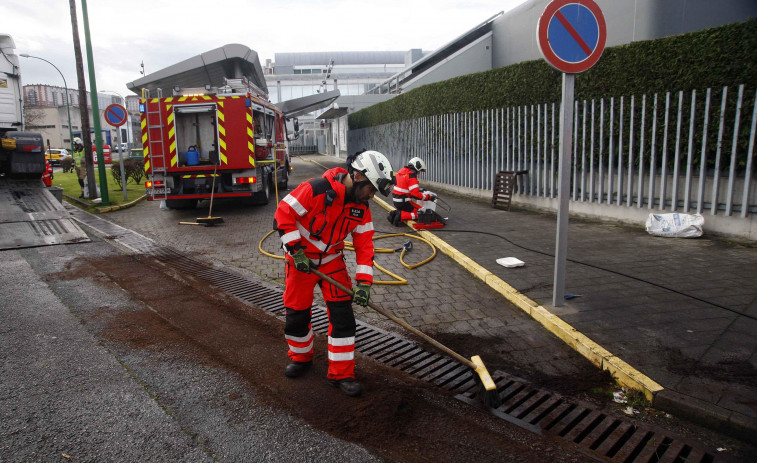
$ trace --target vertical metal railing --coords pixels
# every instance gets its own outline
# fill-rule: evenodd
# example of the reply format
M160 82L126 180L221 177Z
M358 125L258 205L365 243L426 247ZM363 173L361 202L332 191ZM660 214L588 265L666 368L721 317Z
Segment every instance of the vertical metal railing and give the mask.
M668 211L746 216L757 211L757 184L754 180L754 147L757 128L757 91L741 84L735 92L727 87L698 90L640 94L576 101L574 108L574 142L571 154L571 199L580 202ZM517 193L525 200L529 197L556 198L557 146L559 103L541 103L423 117L349 132L351 152L364 148L383 151L398 170L413 156L424 158L428 165L427 180L475 190L491 190L496 171L527 171L518 181ZM720 100L719 112L715 106L718 96Z

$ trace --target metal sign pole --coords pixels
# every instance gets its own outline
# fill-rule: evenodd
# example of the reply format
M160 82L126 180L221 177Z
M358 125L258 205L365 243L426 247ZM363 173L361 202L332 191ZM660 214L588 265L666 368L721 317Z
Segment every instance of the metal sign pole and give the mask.
M555 265L553 292L553 306L562 306L564 301L569 212L569 199L571 164L571 155L573 139L574 86L575 80L575 74L569 73L563 73L562 86L562 97L560 113L560 126L559 169L558 182L559 186L556 240Z

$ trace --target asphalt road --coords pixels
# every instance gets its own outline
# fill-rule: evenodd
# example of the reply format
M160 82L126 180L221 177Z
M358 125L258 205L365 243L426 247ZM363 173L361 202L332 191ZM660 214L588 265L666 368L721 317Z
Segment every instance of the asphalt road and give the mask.
M0 412L0 462L104 462L127 461L154 462L179 461L315 461L318 455L329 455L330 461L381 461L362 448L329 436L282 410L260 403L244 382L226 370L189 362L178 353L133 349L105 341L96 334L105 321L96 315L106 308L116 311L136 311L144 308L104 275L92 275L76 270L82 258L114 258L120 254L115 248L95 238L93 243L5 251L0 254Z

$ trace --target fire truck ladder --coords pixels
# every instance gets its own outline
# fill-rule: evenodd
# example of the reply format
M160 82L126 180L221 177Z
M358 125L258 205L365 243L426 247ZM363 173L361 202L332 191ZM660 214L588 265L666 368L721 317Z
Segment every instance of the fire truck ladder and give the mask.
M158 115L159 125L154 126L150 125L149 129L158 128L159 137L153 138L149 135L152 131L148 129L147 133L149 152L152 167L150 177L153 187L151 190L151 199L161 198L161 195L155 195L155 173L160 172L164 174L163 177L164 184L162 197L163 201L167 199L168 187L165 182L166 162L166 153L163 135L163 122L162 105L159 101L157 111L150 111L150 105L146 103L146 118L150 122L150 115ZM155 167L154 158L161 158L161 167ZM156 150L153 148L154 144L158 146L161 154L155 157ZM157 99L162 98L162 89L157 88ZM148 89L145 89L145 101L149 101L150 97Z

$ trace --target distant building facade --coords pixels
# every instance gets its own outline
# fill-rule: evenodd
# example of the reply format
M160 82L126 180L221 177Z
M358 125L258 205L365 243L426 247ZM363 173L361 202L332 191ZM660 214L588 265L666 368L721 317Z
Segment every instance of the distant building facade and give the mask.
M69 132L69 124L66 97L66 89L62 87L42 84L32 84L23 86L24 96L25 130L41 132L46 148L71 148L70 132L81 131L81 119L78 89L68 88L70 110L71 128ZM101 129L110 129L113 143L121 139L116 128L110 126L103 117L104 109L109 105L115 103L121 103L120 97L108 94L98 93L98 102ZM90 128L93 128L93 116L91 112L90 92L87 92L87 105L90 110Z
M422 56L421 49L406 51L376 51L364 52L356 51L289 53L275 53L274 61L266 60L264 71L270 99L273 103L299 98L330 90L338 89L342 95L338 102L354 101L354 97L365 94L368 90L400 71ZM299 117L301 137L297 144L316 147L319 152L332 154L346 150L346 124L332 126L329 119L317 119L334 106ZM374 99L361 106L350 108L356 110L382 100Z

